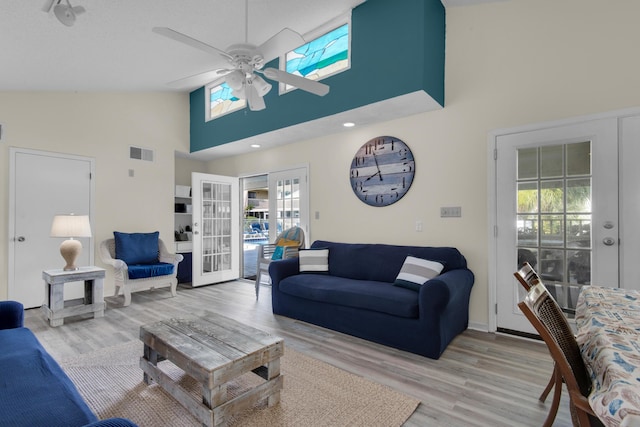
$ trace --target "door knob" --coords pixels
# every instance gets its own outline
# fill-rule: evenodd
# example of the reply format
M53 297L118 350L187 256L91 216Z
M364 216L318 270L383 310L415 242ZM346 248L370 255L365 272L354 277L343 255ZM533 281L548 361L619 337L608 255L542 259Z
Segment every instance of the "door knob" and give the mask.
M26 240L24 236L19 236L16 240L19 242L24 242Z
M607 246L611 246L614 245L615 241L616 240L611 237L606 237L603 239L603 243Z

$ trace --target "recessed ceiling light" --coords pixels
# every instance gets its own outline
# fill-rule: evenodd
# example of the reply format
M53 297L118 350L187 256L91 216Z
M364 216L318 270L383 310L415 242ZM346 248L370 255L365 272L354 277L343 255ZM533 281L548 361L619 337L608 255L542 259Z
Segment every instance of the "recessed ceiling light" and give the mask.
M354 127L355 125L355 123L351 122L347 122L343 123L343 126L346 127Z
M251 144L251 148L259 148L262 147L258 144Z

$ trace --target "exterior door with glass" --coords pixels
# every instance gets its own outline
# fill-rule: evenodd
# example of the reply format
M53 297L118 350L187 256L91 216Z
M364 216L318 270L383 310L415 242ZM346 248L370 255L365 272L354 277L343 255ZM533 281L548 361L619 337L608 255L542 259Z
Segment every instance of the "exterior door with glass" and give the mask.
M240 232L239 182L238 178L198 173L192 173L193 231L193 245L192 286L199 286L237 279L239 274L240 243L241 239Z
M305 233L305 244L309 243L308 221L309 223L307 167L269 173L269 240L273 242L282 231L295 226L301 227Z
M542 280L570 318L573 314L580 286L594 283L617 288L619 275L618 262L618 131L616 119L605 119L570 125L500 136L496 140L496 203L497 223L496 231L497 329L536 333L517 307L517 303L523 299L525 293L512 274L527 260L540 275Z

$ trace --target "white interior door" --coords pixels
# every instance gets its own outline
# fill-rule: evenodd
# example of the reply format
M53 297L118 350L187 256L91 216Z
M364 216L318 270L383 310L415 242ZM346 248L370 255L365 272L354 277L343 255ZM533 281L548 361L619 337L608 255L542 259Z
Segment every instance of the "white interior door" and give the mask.
M192 287L232 280L239 278L239 264L241 236L240 231L239 178L198 173L192 173L193 231Z
M50 230L54 215L73 213L92 217L92 184L93 160L85 158L38 151L11 148L10 153L10 182L8 292L9 299L20 301L27 308L40 307L45 299L45 290L42 274L43 270L62 268L66 264L60 255L59 246L63 239L50 237ZM91 238L81 238L83 250L77 262L79 266L93 265L93 246ZM65 284L65 300L83 297L83 283Z
M616 288L619 284L618 201L618 128L616 119L604 119L570 125L499 136L496 143L496 169L497 187L496 191L497 233L496 242L497 328L531 333L535 332L516 304L524 298L524 292L513 276L521 262L529 261L542 277L543 281L566 312L570 315L581 285L599 284Z
M301 227L305 233L305 245L310 244L309 229L309 210L308 177L308 167L302 167L283 171L269 172L269 241L273 242L278 234L285 230L294 226Z

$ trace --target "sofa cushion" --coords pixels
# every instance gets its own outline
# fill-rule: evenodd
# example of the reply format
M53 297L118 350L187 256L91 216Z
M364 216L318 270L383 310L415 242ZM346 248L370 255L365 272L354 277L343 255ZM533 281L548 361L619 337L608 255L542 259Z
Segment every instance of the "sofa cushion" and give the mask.
M300 274L285 278L279 284L279 290L285 294L329 304L333 304L380 312L407 318L418 318L418 292L395 286L391 283L347 279L334 277L329 275L315 274Z
M310 248L328 248L331 255L329 259L329 275L355 279L377 281L393 283L401 269L405 260L408 255L424 259L437 260L445 265L442 273L455 269L467 267L466 260L462 254L455 248L449 247L434 247L402 246L379 244L360 244L340 243L325 241L315 241Z
M128 275L129 279L136 279L147 278L166 275L170 275L173 273L174 265L169 263L157 263L153 264L138 264L128 265Z
M158 246L159 232L147 233L125 233L114 231L115 247L115 257L123 261L127 264L152 264L158 262L159 244Z
M424 283L440 274L444 266L443 264L435 261L427 260L410 256L407 256L403 265L398 275L395 280L394 285L418 291Z
M84 401L71 381L56 362L41 345L33 333L26 328L0 330L0 383L0 416L2 425L62 427L82 426L98 420Z
M305 273L328 274L328 265L329 249L306 249L304 250L299 250L298 254L299 260L299 269L300 273Z

